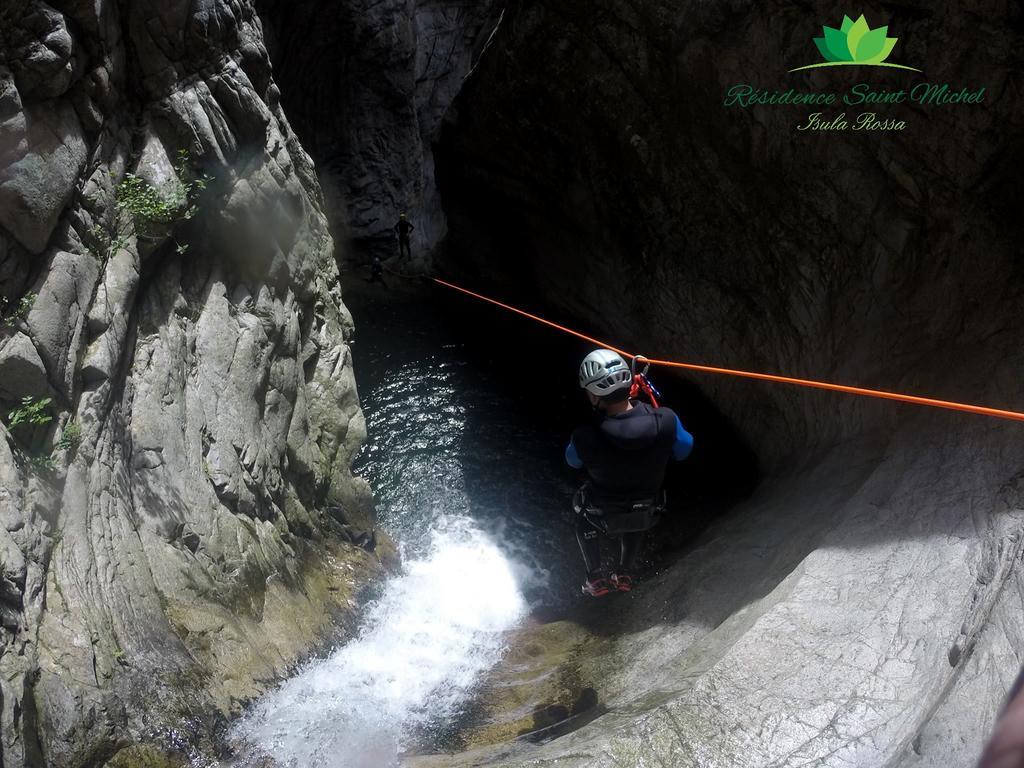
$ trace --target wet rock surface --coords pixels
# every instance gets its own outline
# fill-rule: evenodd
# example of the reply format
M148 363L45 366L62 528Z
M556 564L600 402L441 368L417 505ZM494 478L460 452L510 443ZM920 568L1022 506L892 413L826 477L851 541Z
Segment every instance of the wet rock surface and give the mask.
M324 640L352 625L359 587L382 572L369 489L349 471L365 431L350 363L351 318L341 301L334 250L314 169L282 111L255 10L248 2L122 4L11 0L0 7L0 416L0 762L9 767L177 764L189 748L211 744L218 723Z
M810 39L834 11L786 4L676 5L645 3L523 3L512 6L451 110L438 153L438 172L451 231L444 270L470 283L548 310L601 338L658 357L830 380L1019 409L1024 278L1019 259L1019 197L1008 161L1019 154L1023 112L1011 89L1021 53L1009 42L1020 16L1008 2L991 6L992 44L980 50L963 46L974 17L953 4L864 10L900 34L900 59L924 68L928 80L988 89L979 109L903 108L906 131L881 135L796 132L809 109L723 107L726 88L743 81L772 89L840 90L862 80L897 89L909 76L874 70L785 74L815 56ZM607 615L622 631L601 652L595 700L608 711L570 733L540 746L526 740L411 764L607 766L642 765L971 765L1020 666L1024 611L1021 599L1022 451L1016 424L777 386L702 376L697 382L755 449L764 479L754 496L712 526L667 568ZM594 606L593 626L600 626L605 608ZM500 706L491 723L514 715Z

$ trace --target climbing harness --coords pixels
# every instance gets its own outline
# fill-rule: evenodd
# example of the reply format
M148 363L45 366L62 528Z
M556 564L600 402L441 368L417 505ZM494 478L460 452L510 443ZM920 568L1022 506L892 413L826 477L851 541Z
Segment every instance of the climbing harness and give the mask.
M573 509L577 515L582 515L595 529L607 535L616 536L626 533L647 531L655 526L666 507L666 496L664 491L660 491L655 497L618 502L603 502L599 508L590 501L590 484L586 483L577 490L573 498Z
M946 409L1016 421L1024 421L1024 413L978 405L845 385L806 379L683 362L641 358L645 364L666 367L780 383L895 401L930 407ZM573 336L611 350L635 362L638 356L599 340L516 307L437 278L431 278L435 283L517 314Z

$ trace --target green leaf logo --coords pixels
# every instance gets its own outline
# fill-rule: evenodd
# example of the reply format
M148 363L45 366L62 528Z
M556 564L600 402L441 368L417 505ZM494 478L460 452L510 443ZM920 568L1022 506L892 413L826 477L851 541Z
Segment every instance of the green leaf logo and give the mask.
M823 26L823 36L814 38L814 42L825 61L793 69L790 72L822 67L846 65L869 65L891 67L920 72L921 70L900 64L886 63L885 59L890 55L898 39L888 37L888 26L871 29L862 13L856 21L845 15L839 29Z

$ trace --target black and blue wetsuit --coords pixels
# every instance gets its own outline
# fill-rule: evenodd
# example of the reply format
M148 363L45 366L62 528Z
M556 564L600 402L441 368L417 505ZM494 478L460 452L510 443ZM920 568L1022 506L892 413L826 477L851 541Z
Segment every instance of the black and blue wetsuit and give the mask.
M669 460L681 461L690 455L693 445L693 437L683 426L677 415L669 408L655 408L643 402L633 402L633 407L620 414L604 416L575 430L565 452L566 461L571 467L587 470L589 481L586 491L589 503L597 508L612 507L644 499L654 499L660 494ZM601 531L583 515L578 515L577 535L588 572L588 578L598 572L601 566ZM626 572L633 568L643 540L643 532L621 534L620 567Z
M387 288L387 284L383 276L383 264L380 258L376 255L373 255L371 262L371 276L368 281L371 283L379 282Z
M410 236L415 227L409 222L403 218L395 224L393 229L398 235L400 251L400 259L403 257L411 258L411 251Z

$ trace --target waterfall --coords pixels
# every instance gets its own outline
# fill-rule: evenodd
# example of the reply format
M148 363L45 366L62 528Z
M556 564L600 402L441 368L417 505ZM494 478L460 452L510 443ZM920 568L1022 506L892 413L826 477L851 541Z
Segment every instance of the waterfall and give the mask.
M369 606L361 633L326 658L315 660L261 700L235 726L232 734L257 756L268 756L281 766L300 768L381 768L398 765L398 755L410 746L416 732L457 716L476 680L500 658L508 631L526 614L527 606L514 577L514 565L489 537L464 516L440 517L422 554L406 562L402 573L388 582L380 598Z

